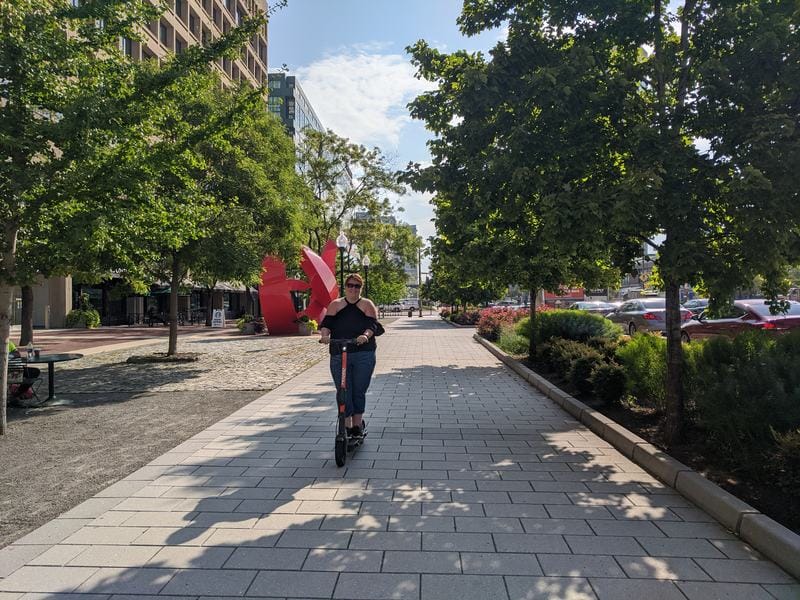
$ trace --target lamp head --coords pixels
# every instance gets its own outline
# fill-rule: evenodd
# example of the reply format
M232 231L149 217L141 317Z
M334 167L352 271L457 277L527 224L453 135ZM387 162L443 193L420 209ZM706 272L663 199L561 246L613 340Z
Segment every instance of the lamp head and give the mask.
M371 263L371 262L368 255L364 255L362 258L362 265L365 267L369 267Z
M348 244L348 239L344 233L342 232L341 231L336 239L336 244L338 248L342 250L346 248Z

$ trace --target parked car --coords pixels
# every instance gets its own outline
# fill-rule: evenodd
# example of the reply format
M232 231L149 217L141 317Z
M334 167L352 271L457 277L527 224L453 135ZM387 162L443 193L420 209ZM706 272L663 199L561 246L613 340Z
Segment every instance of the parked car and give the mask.
M695 298L685 301L682 306L687 309L691 311L695 314L697 314L708 307L709 301L707 298Z
M579 301L570 305L567 309L576 310L580 310L592 313L596 313L605 315L616 308L615 306L609 303L601 301Z
M383 305L381 305L378 307L380 311L391 312L400 312L403 310L401 305L397 302Z
M706 318L706 310L682 326L681 336L683 341L688 342L692 340L721 335L733 337L744 331L761 330L777 333L800 327L800 302L790 301L788 311L773 315L770 311L770 307L764 299L745 299L736 301L722 315L711 318Z
M625 332L632 335L638 331L661 332L666 331L666 298L642 298L626 301L618 308L606 315L607 318L621 326ZM682 321L688 321L692 315L691 311L681 308Z

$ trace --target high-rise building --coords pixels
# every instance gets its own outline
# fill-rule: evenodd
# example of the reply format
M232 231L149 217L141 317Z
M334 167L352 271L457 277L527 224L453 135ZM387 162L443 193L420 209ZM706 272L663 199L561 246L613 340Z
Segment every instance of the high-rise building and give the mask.
M271 112L279 117L296 143L300 141L300 133L307 127L320 131L324 129L309 100L295 76L290 76L284 73L270 73L268 77L269 95L269 108Z
M160 59L171 53L180 53L189 46L197 44L207 44L227 33L242 22L246 17L267 10L267 0L167 0L167 9L158 20L150 23L144 29L142 42L121 37L120 44L122 51L135 60ZM256 86L264 84L267 80L267 28L266 23L240 51L240 55L235 59L221 58L215 63L225 82L237 82L245 80ZM157 0L149 0L152 4L157 4Z

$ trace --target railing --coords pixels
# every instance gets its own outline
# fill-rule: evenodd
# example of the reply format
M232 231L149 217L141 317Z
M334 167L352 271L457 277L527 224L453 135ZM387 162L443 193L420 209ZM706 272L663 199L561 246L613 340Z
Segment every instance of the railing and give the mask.
M170 322L169 313L158 311L159 312L133 313L129 313L126 315L107 315L101 318L101 324L105 326L115 326L126 325L130 327L138 325L168 325ZM178 314L178 324L182 326L188 324L192 325L199 324L204 324L206 321L206 312L203 308L189 311L180 311Z

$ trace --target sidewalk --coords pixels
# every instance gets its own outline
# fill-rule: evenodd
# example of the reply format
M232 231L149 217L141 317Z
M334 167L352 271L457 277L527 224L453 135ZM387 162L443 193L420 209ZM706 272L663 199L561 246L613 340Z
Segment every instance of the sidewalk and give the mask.
M457 329L433 318L400 318L379 341L378 367L368 401L369 437L344 470L335 468L332 457L334 400L325 360L0 552L0 600L19 600L27 592L55 594L100 594L90 600L107 600L112 594L302 598L462 600L605 599L777 599L800 597L797 582L647 474L527 385L472 339L472 329Z

